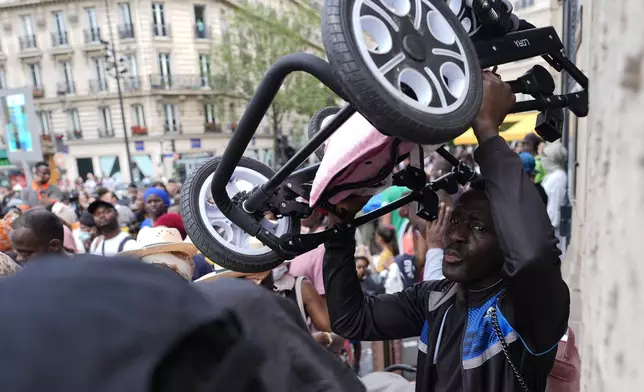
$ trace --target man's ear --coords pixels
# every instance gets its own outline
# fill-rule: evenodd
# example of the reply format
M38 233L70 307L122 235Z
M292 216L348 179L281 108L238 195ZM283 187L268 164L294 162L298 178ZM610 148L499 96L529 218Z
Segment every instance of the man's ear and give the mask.
M58 253L63 247L63 246L60 240L56 239L52 239L49 244L48 250L52 253Z

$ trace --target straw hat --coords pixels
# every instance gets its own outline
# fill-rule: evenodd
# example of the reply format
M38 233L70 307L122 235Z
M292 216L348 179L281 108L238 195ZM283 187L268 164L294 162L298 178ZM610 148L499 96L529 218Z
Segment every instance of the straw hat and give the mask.
M177 229L165 227L146 227L139 231L136 240L136 244L131 248L135 248L121 254L140 258L149 255L175 252L187 254L192 257L197 253L197 249L194 244L183 241L181 235Z
M255 273L244 273L232 271L220 272L221 273L214 272L207 274L195 281L196 282L213 282L221 278L244 278L253 282L258 285L272 272L271 270L263 272Z

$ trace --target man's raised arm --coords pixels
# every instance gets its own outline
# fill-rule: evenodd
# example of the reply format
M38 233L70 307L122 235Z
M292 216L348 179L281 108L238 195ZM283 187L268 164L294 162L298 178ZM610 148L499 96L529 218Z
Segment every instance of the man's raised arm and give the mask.
M483 78L486 85L483 105L496 106L491 110L480 110L490 115L477 117L473 127L480 145L474 154L486 183L486 192L490 205L497 236L504 258L504 274L508 290L501 300L501 310L532 352L537 353L548 350L557 343L566 330L569 312L570 297L568 288L562 278L557 241L544 204L533 183L524 172L520 159L498 134L498 128L514 101L506 95L512 94L509 86L492 74L486 73Z

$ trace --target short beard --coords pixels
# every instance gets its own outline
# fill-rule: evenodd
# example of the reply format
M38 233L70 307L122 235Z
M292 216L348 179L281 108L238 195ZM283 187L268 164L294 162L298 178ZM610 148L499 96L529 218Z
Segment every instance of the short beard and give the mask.
M114 220L116 221L110 222L102 227L98 228L102 234L108 232L113 231L119 228L119 225L118 220Z

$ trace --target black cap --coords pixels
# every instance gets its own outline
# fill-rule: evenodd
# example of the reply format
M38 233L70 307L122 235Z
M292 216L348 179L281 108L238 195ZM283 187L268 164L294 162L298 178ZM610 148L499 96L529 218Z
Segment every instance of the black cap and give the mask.
M96 210L97 209L102 206L107 208L111 208L115 210L116 210L116 207L111 203L98 199L91 203L88 207L87 211L91 214L93 215Z

